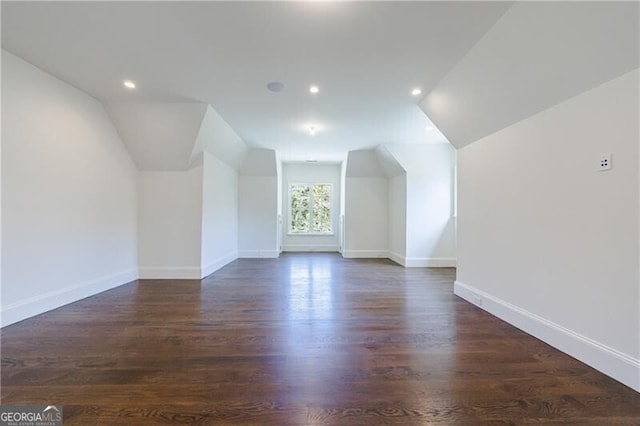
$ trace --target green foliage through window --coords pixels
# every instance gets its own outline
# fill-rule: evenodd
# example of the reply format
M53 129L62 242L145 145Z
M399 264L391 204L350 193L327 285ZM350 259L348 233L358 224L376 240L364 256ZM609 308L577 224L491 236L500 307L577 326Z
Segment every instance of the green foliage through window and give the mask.
M290 224L289 231L292 233L331 233L331 204L332 188L330 184L292 184L290 190Z

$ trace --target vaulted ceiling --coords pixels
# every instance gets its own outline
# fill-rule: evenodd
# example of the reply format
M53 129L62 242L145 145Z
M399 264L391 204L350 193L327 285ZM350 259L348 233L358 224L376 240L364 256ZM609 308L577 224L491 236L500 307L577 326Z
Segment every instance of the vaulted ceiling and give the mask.
M142 130L124 116L130 111L142 121L172 110L168 107L154 107L152 103L183 102L176 109L180 115L188 113L184 102L208 103L249 147L276 149L283 160L342 160L348 150L372 148L384 143L440 143L446 141L417 105L423 95L436 85L511 5L507 2L2 2L2 47L65 81L112 105L109 113L125 125L129 138ZM163 162L157 152L144 153L155 143L144 139L136 142L138 162ZM145 137L162 139L156 149L167 148L169 119ZM270 92L265 86L272 81L282 82L286 88L279 93ZM186 124L172 131L180 136L198 131ZM129 91L121 85L124 79L134 80L138 88ZM122 102L142 103L139 107L123 107ZM411 96L413 88L422 88L422 96ZM320 88L316 95L308 91L313 83ZM314 136L308 132L310 124L318 129Z
M140 169L178 169L186 167L205 148L238 168L248 148L275 149L283 161L342 161L348 152L397 144L451 143L458 148L640 66L640 8L638 2L507 2L503 1L345 2L308 1L280 2L127 2L2 2L2 47L103 101ZM281 82L285 88L277 94L267 89L268 82ZM125 79L135 80L137 88L131 91L122 86ZM319 93L309 93L310 85L318 85ZM423 90L419 96L410 94L415 87ZM384 149L377 149L378 156L384 160ZM315 136L308 132L311 124L316 128Z

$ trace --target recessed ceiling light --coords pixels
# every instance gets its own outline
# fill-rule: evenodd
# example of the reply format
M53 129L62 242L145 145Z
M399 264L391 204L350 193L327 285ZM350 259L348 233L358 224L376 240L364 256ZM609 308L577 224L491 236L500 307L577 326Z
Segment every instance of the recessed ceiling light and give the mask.
M433 131L435 130L435 126L431 125L427 125L425 128L426 131L429 132Z
M281 92L285 87L283 83L276 81L272 81L274 82L269 82L267 85L267 89L272 92L277 93Z
M133 81L129 80L124 80L123 83L124 86L129 89L134 89L136 88L136 84Z
M413 96L417 96L421 94L422 92L420 88L414 88L411 92L411 93Z
M309 126L308 130L309 130L310 135L314 136L316 133L317 129L314 125L310 125L312 126Z
M319 92L319 90L318 86L312 85L309 89L310 93L315 94Z

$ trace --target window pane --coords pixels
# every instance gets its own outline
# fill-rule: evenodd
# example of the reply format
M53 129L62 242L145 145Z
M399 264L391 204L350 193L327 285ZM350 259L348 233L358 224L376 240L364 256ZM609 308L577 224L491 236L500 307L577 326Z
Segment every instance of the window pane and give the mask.
M305 185L292 185L291 190L291 215L290 232L295 233L305 233L309 232L309 220L310 214L309 210L310 206L310 187Z
M313 228L312 232L325 233L331 232L331 185L313 185L313 192L314 207L313 216Z

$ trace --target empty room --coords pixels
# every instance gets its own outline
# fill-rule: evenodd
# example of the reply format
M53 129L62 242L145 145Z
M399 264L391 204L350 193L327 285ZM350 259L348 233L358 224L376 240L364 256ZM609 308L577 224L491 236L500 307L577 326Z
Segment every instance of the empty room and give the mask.
M1 22L0 425L61 425L241 424L308 425L640 424L640 2L387 1L1 1Z

